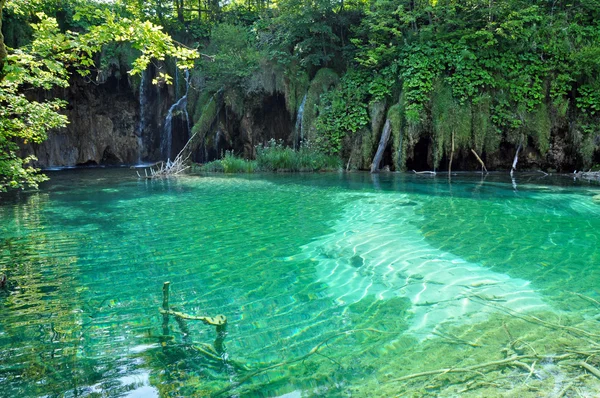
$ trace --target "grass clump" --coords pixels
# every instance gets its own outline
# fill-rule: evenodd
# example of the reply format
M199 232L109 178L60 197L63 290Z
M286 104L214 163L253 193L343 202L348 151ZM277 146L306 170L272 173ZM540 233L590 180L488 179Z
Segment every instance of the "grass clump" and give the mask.
M304 141L298 150L294 150L289 147L285 147L282 142L278 142L272 139L265 145L257 146L256 151L257 153L256 160L247 160L237 156L231 151L227 151L222 159L215 160L200 166L194 167L194 172L251 173L256 171L271 172L305 172L328 171L338 171L341 167L341 162L340 158L334 155L325 154L314 147L308 141Z
M334 171L340 169L340 160L338 156L325 154L311 145L310 141L303 141L299 149L296 151L291 148L284 146L282 142L277 142L273 139L266 145L257 147L257 160L258 167L261 171L280 172Z
M226 151L223 158L205 164L199 167L199 172L212 172L235 173L251 173L257 170L257 161L248 160L238 157L231 151Z

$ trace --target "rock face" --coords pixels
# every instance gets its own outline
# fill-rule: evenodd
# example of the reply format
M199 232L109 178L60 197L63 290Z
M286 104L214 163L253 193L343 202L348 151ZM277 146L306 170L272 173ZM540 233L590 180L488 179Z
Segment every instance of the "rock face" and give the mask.
M34 165L38 167L108 164L124 164L137 162L142 151L137 125L139 118L138 101L126 78L119 80L111 76L104 84L97 85L77 79L70 87L52 94L69 101L65 113L70 121L66 128L49 132L47 140L39 145L34 144L24 148L26 154L32 153L39 159Z

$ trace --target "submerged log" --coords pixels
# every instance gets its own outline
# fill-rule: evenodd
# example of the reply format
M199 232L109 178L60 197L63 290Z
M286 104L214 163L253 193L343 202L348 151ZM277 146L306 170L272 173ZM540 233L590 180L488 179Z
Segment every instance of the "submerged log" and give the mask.
M378 148L373 160L371 167L371 173L375 173L379 172L379 166L381 162L384 152L389 140L391 132L391 123L390 119L387 119L384 126Z
M168 325L169 317L174 316L178 322L182 331L186 335L188 334L187 327L183 321L186 320L198 320L208 325L215 326L216 330L217 336L213 344L216 352L220 354L224 352L223 343L227 334L227 318L223 315L218 315L214 317L202 316L195 316L176 311L171 308L169 304L169 292L170 282L164 282L162 290L163 292L163 299L162 308L159 308L159 312L163 315L163 335L168 335Z

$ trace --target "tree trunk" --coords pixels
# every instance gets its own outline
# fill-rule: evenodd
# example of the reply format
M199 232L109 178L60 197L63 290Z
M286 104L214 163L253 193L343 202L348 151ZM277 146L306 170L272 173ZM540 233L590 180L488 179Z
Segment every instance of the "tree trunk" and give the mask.
M183 6L183 0L177 0L175 1L177 13L177 18L179 22L184 23Z
M2 26L3 10L6 0L0 0L0 81L2 80L4 76L3 69L6 59L8 55L7 52L4 42L4 37L2 33Z
M390 136L391 130L391 123L389 119L387 119L384 126L379 145L371 166L371 173L375 173L379 171L379 166L381 162L383 154L387 145Z
M452 169L452 164L454 153L455 146L454 135L454 131L452 132L451 141L451 151L449 159L448 172L449 177L450 177Z

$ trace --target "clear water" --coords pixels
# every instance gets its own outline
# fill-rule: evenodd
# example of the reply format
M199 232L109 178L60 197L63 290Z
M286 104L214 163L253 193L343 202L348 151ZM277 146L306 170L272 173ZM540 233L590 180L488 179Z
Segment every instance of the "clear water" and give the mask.
M72 170L53 173L39 192L1 197L0 210L0 272L8 274L8 286L0 294L0 397L50 396L255 396L259 397L340 396L555 396L597 395L600 391L597 380L576 367L563 366L548 358L538 360L532 372L512 366L474 374L393 380L404 375L447 367L454 368L505 358L507 345L515 351L557 355L573 349L598 351L600 292L600 205L591 198L600 192L597 186L524 174L513 181L503 175L455 177L450 185L445 177L432 178L412 175L324 174L297 175L201 176L154 182L138 180L133 170ZM171 281L170 303L179 311L194 315L227 315L228 323L224 345L215 344L216 328L196 321L164 321L160 312L163 282ZM520 315L587 331L588 335L536 323ZM589 355L583 358L596 367L597 358Z

